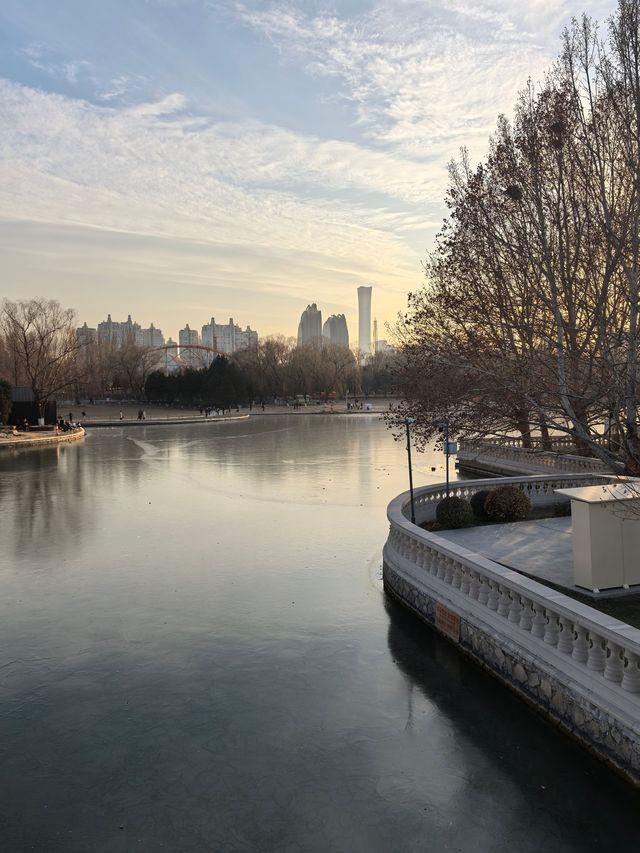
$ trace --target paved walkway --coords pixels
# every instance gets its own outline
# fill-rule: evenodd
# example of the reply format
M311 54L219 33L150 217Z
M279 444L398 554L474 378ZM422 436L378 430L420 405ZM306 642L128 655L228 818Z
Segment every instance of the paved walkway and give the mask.
M544 580L565 588L578 589L573 583L573 562L571 528L571 519L566 517L472 527L458 530L438 531L437 535L510 568L519 571L537 579ZM586 594L585 590L580 589L581 593Z

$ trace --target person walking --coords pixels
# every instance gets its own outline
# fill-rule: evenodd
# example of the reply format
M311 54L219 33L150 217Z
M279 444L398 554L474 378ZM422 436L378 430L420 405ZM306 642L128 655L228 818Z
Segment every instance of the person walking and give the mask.
M122 421L123 419L123 412L124 411L120 410L119 415L119 420Z

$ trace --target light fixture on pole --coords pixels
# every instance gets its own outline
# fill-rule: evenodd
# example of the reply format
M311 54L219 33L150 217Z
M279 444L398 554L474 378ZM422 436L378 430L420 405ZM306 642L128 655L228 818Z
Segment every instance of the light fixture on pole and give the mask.
M449 442L449 419L447 417L437 425L443 437L443 449L445 456L446 484L446 496L449 496L449 456L457 453L457 442Z
M411 522L415 525L414 491L413 493L412 461L411 456L410 426L415 423L415 418L407 417L403 420L406 427L407 449L410 493L411 515Z

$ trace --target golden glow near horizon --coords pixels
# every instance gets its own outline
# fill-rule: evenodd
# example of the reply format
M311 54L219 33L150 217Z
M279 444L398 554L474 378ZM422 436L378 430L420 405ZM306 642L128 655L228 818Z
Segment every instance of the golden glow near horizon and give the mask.
M129 313L144 327L152 322L173 338L186 323L197 329L213 315L220 322L235 321L265 334L295 335L301 311L314 301L326 316L344 312L353 341L357 336L357 286L373 285L372 317L378 318L379 338L422 280L421 263L446 212L447 163L464 144L474 157L482 156L499 111L509 112L519 88L529 77L538 78L557 53L562 26L584 9L602 19L613 10L614 3L535 0L524 7L501 0L472 3L351 0L343 3L202 2L198 0L116 0L108 4L80 4L74 0L40 0L4 0L0 16L5 43L0 82L0 122L4 139L0 167L0 250L3 256L3 295L11 298L48 297L77 309L79 321L94 326L108 315L123 321Z

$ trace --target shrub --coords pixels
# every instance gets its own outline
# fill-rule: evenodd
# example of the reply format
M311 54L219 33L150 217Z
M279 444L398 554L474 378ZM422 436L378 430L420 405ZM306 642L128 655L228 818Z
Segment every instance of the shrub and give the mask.
M470 503L464 498L453 496L449 496L440 501L436 508L436 519L442 528L451 529L461 528L471 525L474 519Z
M562 502L554 504L553 509L553 517L564 517L571 516L571 501L562 501Z
M485 502L490 493L490 490L484 489L473 494L470 499L470 504L475 517L480 520L486 521L489 518L485 510Z
M516 486L501 486L491 491L485 502L485 510L490 519L497 521L517 521L525 519L531 510L531 503L529 497Z

